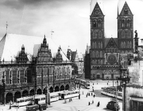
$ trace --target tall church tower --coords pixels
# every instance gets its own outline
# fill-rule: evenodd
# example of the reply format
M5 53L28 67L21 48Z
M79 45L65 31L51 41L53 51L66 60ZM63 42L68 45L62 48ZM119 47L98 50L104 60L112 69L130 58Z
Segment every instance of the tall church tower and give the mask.
M90 16L90 32L91 36L90 41L91 46L90 51L90 56L91 60L90 58L91 68L91 79L98 78L100 78L101 73L100 69L101 70L100 68L101 66L104 62L104 16L102 11L98 3L96 3L94 8ZM98 76L100 77L97 77Z
M118 45L120 53L133 53L133 15L126 1L122 9L120 14L119 14L117 18L118 20L118 28L117 26L118 32Z

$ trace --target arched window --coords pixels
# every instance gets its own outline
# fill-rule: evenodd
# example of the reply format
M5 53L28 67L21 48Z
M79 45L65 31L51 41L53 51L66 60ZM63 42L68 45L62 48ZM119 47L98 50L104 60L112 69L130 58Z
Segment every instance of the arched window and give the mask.
M98 48L102 48L100 46L100 42L98 42Z
M96 42L94 42L94 48L96 48Z
M97 60L95 60L95 64L97 64Z
M92 42L92 46L90 47L94 48L94 42Z
M98 34L98 31L95 30L94 33L95 38L97 38Z
M123 19L121 22L121 27L125 27L125 21Z
M95 51L93 51L93 53L92 57L95 57Z
M123 48L123 42L121 42L120 47Z
M125 38L125 34L124 30L122 31L121 32L121 38Z
M132 48L132 42L128 43L130 44L130 48Z
M102 32L100 30L98 33L98 37L101 38L102 38Z
M96 52L96 56L98 59L99 55L99 52L97 50Z
M102 51L100 51L100 56L102 59Z
M130 27L131 25L131 20L129 19L127 19L126 24L127 22L127 27Z
M102 20L100 18L98 21L98 28L101 28L102 26Z
M102 45L99 47L103 48L103 46L102 41L100 45Z
M123 43L124 48L126 48L126 42Z
M127 32L127 38L131 38L131 31L129 29Z

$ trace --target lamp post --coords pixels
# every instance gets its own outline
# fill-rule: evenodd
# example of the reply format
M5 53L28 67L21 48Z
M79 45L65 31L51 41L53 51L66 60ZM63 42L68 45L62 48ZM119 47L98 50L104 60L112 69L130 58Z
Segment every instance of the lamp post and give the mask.
M129 75L128 70L127 68L121 68L120 71L121 69L121 74L120 78L117 79L120 80L122 82L123 90L123 111L126 111L126 86L128 82L129 84L130 79Z

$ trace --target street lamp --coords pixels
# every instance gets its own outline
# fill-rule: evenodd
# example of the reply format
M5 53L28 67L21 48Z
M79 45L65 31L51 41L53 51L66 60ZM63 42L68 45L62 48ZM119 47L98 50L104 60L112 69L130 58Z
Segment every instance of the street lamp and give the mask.
M121 69L121 74L120 78L117 79L120 80L122 82L123 90L123 111L126 111L126 86L128 82L129 84L130 79L128 69L126 68L121 68L120 71Z

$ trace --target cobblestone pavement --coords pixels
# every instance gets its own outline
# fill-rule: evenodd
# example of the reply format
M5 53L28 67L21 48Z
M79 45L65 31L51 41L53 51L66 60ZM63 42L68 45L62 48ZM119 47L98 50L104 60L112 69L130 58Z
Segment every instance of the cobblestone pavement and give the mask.
M86 95L91 89L82 89L80 90L81 96L81 97L79 100L77 97L75 98L70 102L69 103L68 99L66 103L64 103L64 100L62 100L52 103L51 104L46 110L47 111L109 111L111 110L107 110L106 107L107 103L112 99L110 98L100 94L101 87L106 87L107 85L107 83L106 82L102 83L100 80L99 82L95 82L93 86L93 83L91 83L91 88L94 87L95 92L96 93L96 97L90 96L86 97ZM6 106L0 106L0 111L25 111L26 109L26 107L15 108L9 109L9 105L4 105ZM122 105L121 100L119 103L120 107L120 111L122 111ZM91 103L93 100L94 102L94 103L90 105L88 105L89 101ZM97 104L100 100L100 105L101 106L97 107ZM109 82L108 86L113 84L112 83L112 82Z

